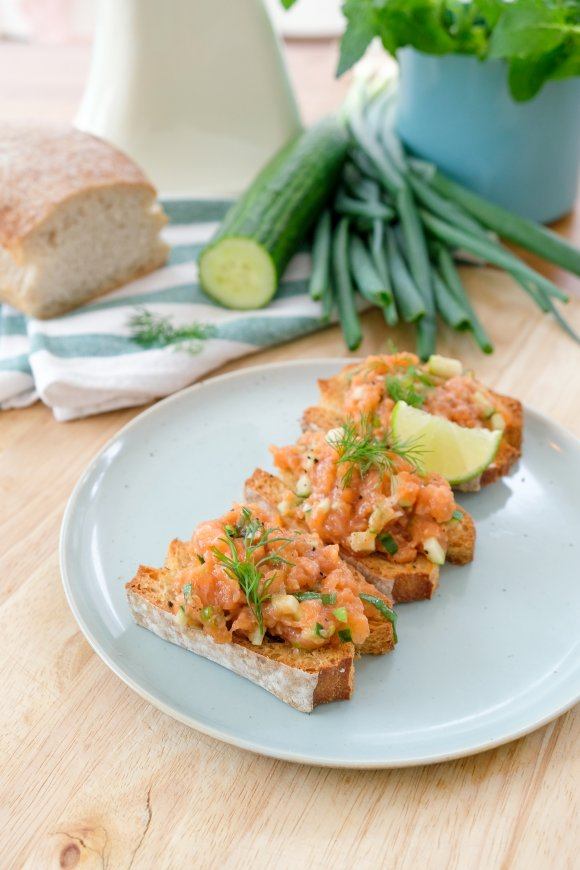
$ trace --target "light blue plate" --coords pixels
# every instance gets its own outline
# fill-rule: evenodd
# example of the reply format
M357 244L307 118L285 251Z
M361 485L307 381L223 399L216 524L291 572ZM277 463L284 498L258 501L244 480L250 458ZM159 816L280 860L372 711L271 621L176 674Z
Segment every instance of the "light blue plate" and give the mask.
M357 661L355 698L301 714L245 680L134 625L125 602L124 583L131 578L139 562L159 566L171 537L187 538L198 521L220 514L241 495L244 478L257 466L269 465L268 444L287 444L298 435L301 411L317 399L316 378L335 374L345 360L317 360L256 367L210 380L161 402L132 421L105 446L78 483L66 510L61 535L61 568L68 601L81 628L94 649L120 678L161 710L203 732L243 748L282 759L341 767L396 767L435 762L485 750L529 732L570 708L580 697L580 443L537 413L526 412L525 456L511 476L477 494L460 497L478 525L476 562L463 568L445 567L435 600L399 608L399 645L393 655Z

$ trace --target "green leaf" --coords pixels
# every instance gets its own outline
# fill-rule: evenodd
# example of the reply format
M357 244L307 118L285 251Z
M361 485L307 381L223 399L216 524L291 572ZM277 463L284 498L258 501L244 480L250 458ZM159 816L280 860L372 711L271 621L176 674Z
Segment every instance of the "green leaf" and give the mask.
M491 38L489 56L493 58L528 58L535 57L550 51L560 45L570 33L571 26L566 21L563 7L548 4L539 0L518 0L506 8L499 20Z
M559 64L550 75L550 79L557 80L576 76L580 76L580 36L575 36L568 39L566 44L561 53L561 58Z
M369 44L376 35L376 29L372 5L368 0L348 0L343 6L343 12L347 20L347 25L340 46L340 55L336 73L337 78L352 67L364 54Z
M556 77L559 71L569 60L569 50L566 45L562 45L551 51L537 57L528 59L514 58L510 61L508 77L511 94L516 101L524 101L532 98L537 94L548 79ZM580 59L576 60L580 68Z
M435 0L382 0L375 12L379 34L384 46L391 54L395 54L398 48L409 45L427 54L444 54L454 50L453 40L447 31L443 21L444 4Z

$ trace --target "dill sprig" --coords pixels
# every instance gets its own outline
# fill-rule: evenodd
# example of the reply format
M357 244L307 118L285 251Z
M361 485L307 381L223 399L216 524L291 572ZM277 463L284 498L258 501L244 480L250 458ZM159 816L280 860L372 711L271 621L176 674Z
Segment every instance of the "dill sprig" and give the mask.
M330 441L332 445L339 455L337 462L348 466L343 476L342 481L344 486L350 486L354 469L357 468L361 477L365 477L374 468L382 477L393 470L393 457L397 456L407 461L418 473L422 473L421 459L423 451L417 441L398 442L389 430L383 434L376 434L377 422L372 415L363 415L358 423L350 419L345 422L340 433Z
M245 595L248 604L257 621L260 638L259 644L264 637L263 605L270 597L269 588L274 578L265 579L260 569L267 565L272 566L284 564L290 565L294 564L277 553L268 553L256 561L254 555L258 549L269 547L276 543L282 543L281 550L294 539L277 535L279 528L267 528L261 520L253 515L249 509L244 506L241 517L236 525L228 525L224 527L225 537L221 539L229 548L229 555L214 547L212 551L217 560L223 565L227 574L233 579L237 581ZM243 553L239 553L235 543L241 539Z
M153 313L144 307L139 307L131 317L128 324L131 331L131 339L141 346L147 348L173 345L176 350L182 350L192 354L199 353L203 345L203 341L216 335L218 331L214 325L194 321L181 327L175 327L167 317Z

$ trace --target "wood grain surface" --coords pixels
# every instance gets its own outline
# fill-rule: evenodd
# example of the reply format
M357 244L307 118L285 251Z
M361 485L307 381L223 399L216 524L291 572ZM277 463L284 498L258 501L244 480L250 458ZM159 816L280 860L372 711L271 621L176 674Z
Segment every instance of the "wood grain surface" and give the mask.
M311 768L254 756L194 732L153 708L121 683L91 650L69 612L60 583L57 549L59 528L65 503L79 475L103 443L139 411L134 409L67 424L54 423L49 410L38 404L32 408L0 414L0 868L329 868L579 868L580 711L576 708L553 723L510 745L461 761L398 771L360 772ZM484 359L465 337L444 333L441 350L461 357L501 392L517 395L580 436L580 350L528 302L505 275L488 269L469 269L465 276L480 313L495 338L496 354ZM65 120L73 115L87 67L86 46L39 48L0 44L0 119ZM289 44L290 70L309 121L338 104L347 84L332 79L336 48L333 43ZM323 332L243 360L226 369L275 360L345 353L336 327ZM361 353L385 350L387 337L381 317L373 313L364 317L365 340ZM551 270L552 277L576 294L569 315L580 330L579 285ZM569 217L559 228L580 240L578 221ZM393 335L401 348L409 346L409 335L402 328Z

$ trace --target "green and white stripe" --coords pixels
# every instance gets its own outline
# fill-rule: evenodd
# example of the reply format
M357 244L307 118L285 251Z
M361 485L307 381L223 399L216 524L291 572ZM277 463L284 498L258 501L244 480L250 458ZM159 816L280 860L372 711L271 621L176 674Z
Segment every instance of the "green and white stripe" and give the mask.
M33 401L37 395L52 408L57 419L66 420L125 406L140 404L180 389L227 361L320 329L320 306L310 298L307 286L311 263L307 251L299 252L289 266L275 300L265 309L241 312L221 308L204 295L198 283L197 255L218 226L230 203L181 199L163 202L170 220L164 234L172 249L167 266L65 316L47 321L28 319L5 306L0 311L0 407L6 407L15 402ZM133 341L128 323L137 306L146 306L152 313L167 316L176 328L196 320L216 326L216 338L207 339L197 355L170 347L145 349Z

